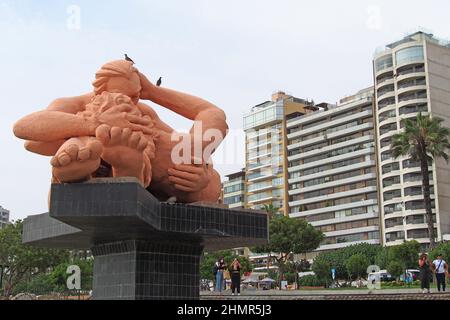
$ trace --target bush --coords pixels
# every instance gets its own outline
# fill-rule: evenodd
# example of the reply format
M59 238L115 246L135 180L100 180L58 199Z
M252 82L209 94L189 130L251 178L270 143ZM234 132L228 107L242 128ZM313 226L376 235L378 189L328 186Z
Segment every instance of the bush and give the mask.
M365 275L367 271L367 268L370 264L368 258L364 255L360 253L355 255L354 255L347 260L345 264L348 274L349 278L354 279L358 279Z
M367 259L365 263L367 263L366 267L375 263L376 256L384 249L380 246L363 243L362 244L352 245L338 250L327 252L321 252L315 259L312 266L312 269L319 279L323 282L329 284L331 283L331 269L336 268L336 279L348 279L348 271L345 263L353 256L358 255L362 255Z
M17 284L14 288L12 294L16 295L20 293L29 293L37 295L41 295L48 294L54 292L61 292L62 290L51 281L50 275L42 273L34 276L30 279L24 280Z
M296 274L291 272L288 272L284 274L284 279L289 283L287 284L292 284L296 282Z
M389 263L387 267L387 271L394 277L398 278L403 272L404 274L404 268L402 263L394 260Z
M299 284L300 286L311 287L320 287L325 286L325 283L322 281L318 279L316 275L308 275L301 277L299 280Z

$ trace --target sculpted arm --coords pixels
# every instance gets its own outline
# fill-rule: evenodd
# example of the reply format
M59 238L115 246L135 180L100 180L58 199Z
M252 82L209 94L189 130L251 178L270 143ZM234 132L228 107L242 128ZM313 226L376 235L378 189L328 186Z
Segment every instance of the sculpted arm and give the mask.
M226 121L226 115L220 108L205 100L188 94L165 88L155 86L142 74L140 74L142 88L141 98L149 100L162 106L184 117L202 124L202 133L204 133L210 129L218 130L223 138L226 136L228 128ZM210 141L202 141L203 149L210 144ZM190 133L193 134L194 127Z
M55 100L48 106L46 110L36 112L29 115L16 122L14 126L14 133L19 138L30 141L26 146L32 150L37 146L37 142L45 142L44 146L50 150L56 141L60 141L75 136L87 136L95 134L96 125L94 122L84 118L76 116L76 113L83 110L85 103L89 98L87 95L73 98L63 98Z

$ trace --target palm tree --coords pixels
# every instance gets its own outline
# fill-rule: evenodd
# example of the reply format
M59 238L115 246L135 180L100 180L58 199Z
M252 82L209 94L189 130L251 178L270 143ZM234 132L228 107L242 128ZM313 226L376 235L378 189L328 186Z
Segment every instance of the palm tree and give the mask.
M409 156L411 160L420 162L422 178L422 190L426 212L426 218L430 240L430 249L434 248L435 244L435 235L431 204L429 174L428 167L436 158L443 158L448 164L449 156L445 151L450 148L450 129L441 126L443 120L436 117L432 117L418 113L415 119L406 119L402 120L405 130L392 136L391 150L393 157L397 159L402 156Z
M275 207L271 202L269 205L265 204L263 207L264 211L266 211L269 218L270 219L271 219L279 212L279 208ZM269 272L270 263L271 255L270 251L268 252L267 263L267 272Z
M272 203L268 204L269 205L265 204L264 207L264 211L266 211L270 219L271 218L273 217L279 212L279 208L275 207Z

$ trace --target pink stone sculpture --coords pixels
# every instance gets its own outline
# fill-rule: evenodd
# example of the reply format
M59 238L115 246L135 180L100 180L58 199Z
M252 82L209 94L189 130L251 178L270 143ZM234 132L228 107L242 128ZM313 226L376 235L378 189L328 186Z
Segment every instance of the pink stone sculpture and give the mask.
M162 201L175 197L178 202L218 202L221 187L219 174L213 169L210 157L226 135L228 130L225 113L214 105L200 98L173 90L156 86L150 82L146 76L139 72L131 61L119 60L106 63L96 74L96 79L93 83L94 91L80 96L56 99L45 110L33 113L19 120L14 126L14 134L19 138L26 140L25 147L28 151L51 157L52 175L52 183L69 183L86 181L96 177L135 177L151 192ZM139 100L151 101L193 121L195 125L188 134L180 134L160 119L153 109ZM180 137L189 139L188 148L181 148L182 152L174 152L174 148L180 148ZM197 157L199 149L201 157ZM180 162L178 155L184 160Z

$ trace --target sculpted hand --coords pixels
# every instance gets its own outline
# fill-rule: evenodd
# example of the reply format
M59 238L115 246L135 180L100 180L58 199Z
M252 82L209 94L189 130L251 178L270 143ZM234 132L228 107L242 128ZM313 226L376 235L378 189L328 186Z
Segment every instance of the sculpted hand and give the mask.
M155 85L151 83L149 79L143 74L139 72L139 74L142 90L141 88L140 98L146 100L151 100L151 95L152 97L151 91L153 91L156 87Z
M152 128L153 124L149 116L139 116L129 113L133 110L131 105L124 104L117 106L113 107L106 111L98 115L96 121L99 125L101 124L105 124L111 127L129 128L133 131L139 131L145 134L152 134L153 132Z
M180 164L182 165L177 165L172 169L168 169L169 181L174 184L175 188L181 191L190 192L197 192L202 190L207 187L210 181L210 177L208 172L208 168L206 164L197 165L193 164Z

